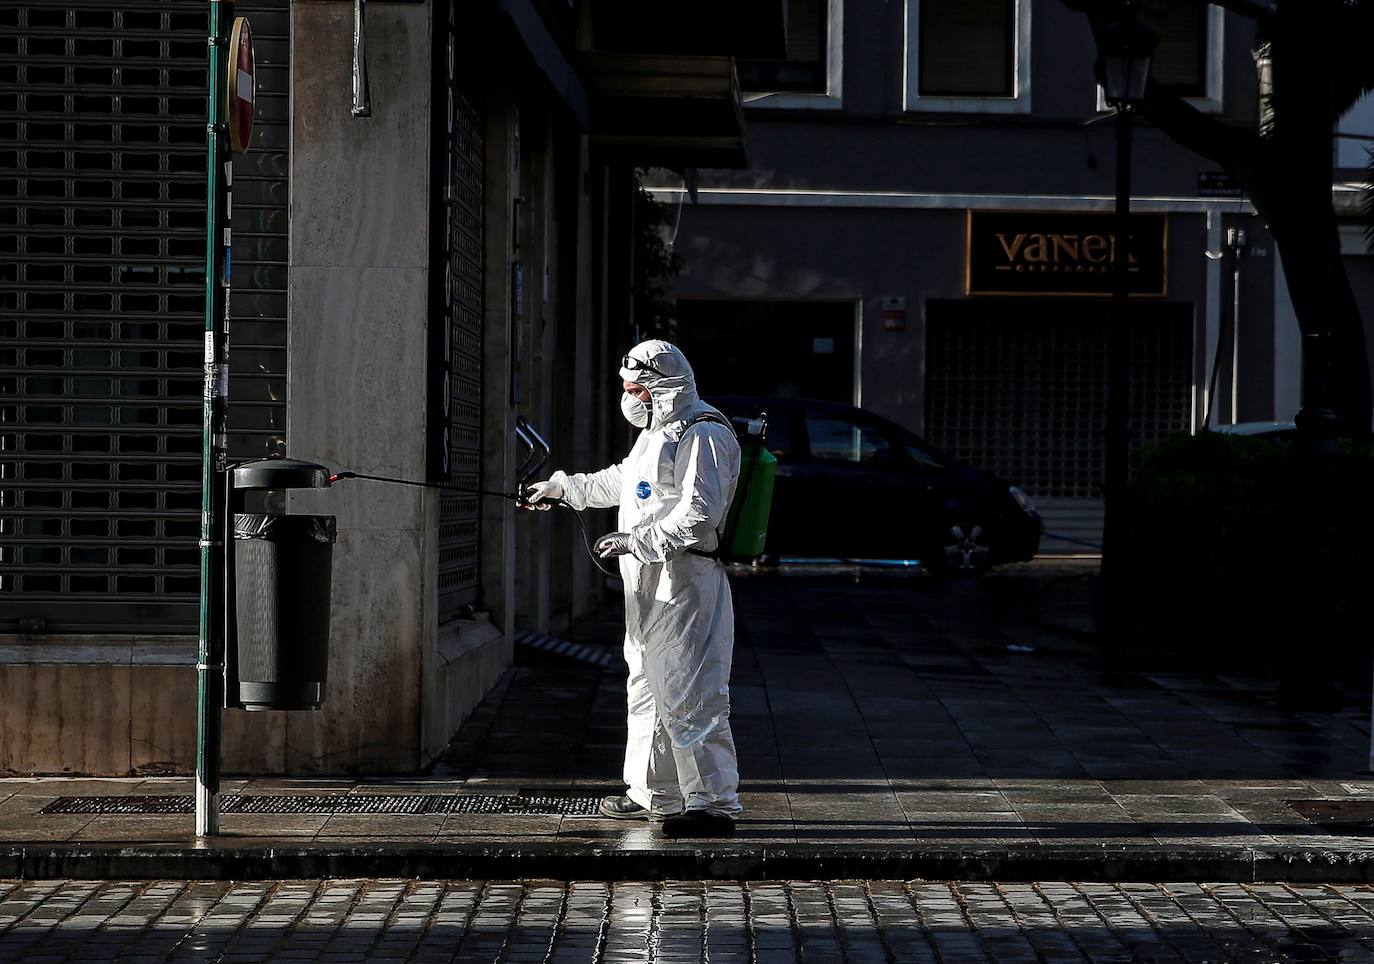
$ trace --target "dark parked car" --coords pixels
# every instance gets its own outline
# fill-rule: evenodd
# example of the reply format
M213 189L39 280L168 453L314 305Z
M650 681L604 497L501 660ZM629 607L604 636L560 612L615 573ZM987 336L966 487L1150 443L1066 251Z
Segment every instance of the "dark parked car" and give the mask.
M767 542L768 557L796 556L859 559L919 559L928 570L939 575L978 575L997 563L1029 560L1038 549L1043 524L1030 501L1019 489L946 456L906 429L861 409L831 402L760 396L724 396L707 399L733 419L753 418L763 411L768 415L767 445L779 462Z
M1218 425L1212 430L1220 434L1279 440L1292 440L1298 438L1298 431L1295 421L1270 421L1268 422L1249 422Z

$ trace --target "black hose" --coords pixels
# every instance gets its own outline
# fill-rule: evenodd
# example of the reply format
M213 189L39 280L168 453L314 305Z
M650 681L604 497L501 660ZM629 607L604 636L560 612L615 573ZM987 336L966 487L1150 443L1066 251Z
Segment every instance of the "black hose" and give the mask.
M507 492L443 483L428 482L345 471L331 474L329 484L342 480L355 479L418 487L492 496L511 500L523 507L532 507L538 504L528 502L519 492ZM573 512L579 526L586 551L598 569L608 576L619 577L619 572L605 567L595 551L584 519L581 512L562 499L542 499L541 502L566 508Z
M416 487L429 488L475 494L487 495L509 499L519 502L522 498L516 493L491 490L456 485L451 483L438 483L359 473L350 471L342 471L330 475L329 484L342 480L355 479L381 482Z
M585 521L581 512L575 509L568 503L561 499L548 499L542 500L571 510L579 526L587 553L597 567L606 575L619 577L619 572L605 567L593 547Z

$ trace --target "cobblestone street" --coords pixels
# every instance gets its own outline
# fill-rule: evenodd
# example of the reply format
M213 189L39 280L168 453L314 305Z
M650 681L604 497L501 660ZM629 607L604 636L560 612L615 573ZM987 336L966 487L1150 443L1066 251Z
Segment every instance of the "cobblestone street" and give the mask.
M1367 887L1213 884L1004 883L988 884L883 881L624 884L537 882L332 880L252 883L114 882L0 882L0 961L309 961L608 962L761 962L884 962L1189 961L1366 961L1374 959L1374 889Z

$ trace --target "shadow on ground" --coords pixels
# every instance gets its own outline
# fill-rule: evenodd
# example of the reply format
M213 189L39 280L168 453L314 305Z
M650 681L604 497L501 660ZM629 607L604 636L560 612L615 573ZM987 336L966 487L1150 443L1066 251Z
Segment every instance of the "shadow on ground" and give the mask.
M1096 648L1073 628L1086 624L1091 564L1041 562L1004 568L978 581L936 581L918 573L812 566L732 579L739 627L732 684L732 714L751 839L826 843L926 842L955 845L1140 844L1263 846L1292 840L1328 841L1331 830L1302 820L1286 800L1374 795L1364 773L1369 745L1367 692L1351 691L1342 713L1289 714L1280 710L1275 685L1243 673L1184 672L1174 659L1166 671L1102 672ZM596 793L616 789L624 737L624 672L522 647L515 668L463 728L434 774L497 787L579 786ZM617 603L568 635L577 642L618 650L622 627ZM590 839L636 839L633 831L569 818L559 831Z

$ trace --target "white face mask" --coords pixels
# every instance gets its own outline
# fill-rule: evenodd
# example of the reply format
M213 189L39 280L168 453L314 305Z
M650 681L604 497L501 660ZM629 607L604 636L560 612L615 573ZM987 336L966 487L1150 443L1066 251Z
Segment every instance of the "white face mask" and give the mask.
M625 392L621 399L621 411L623 415L630 424L641 429L648 427L650 420L650 410L648 404Z

